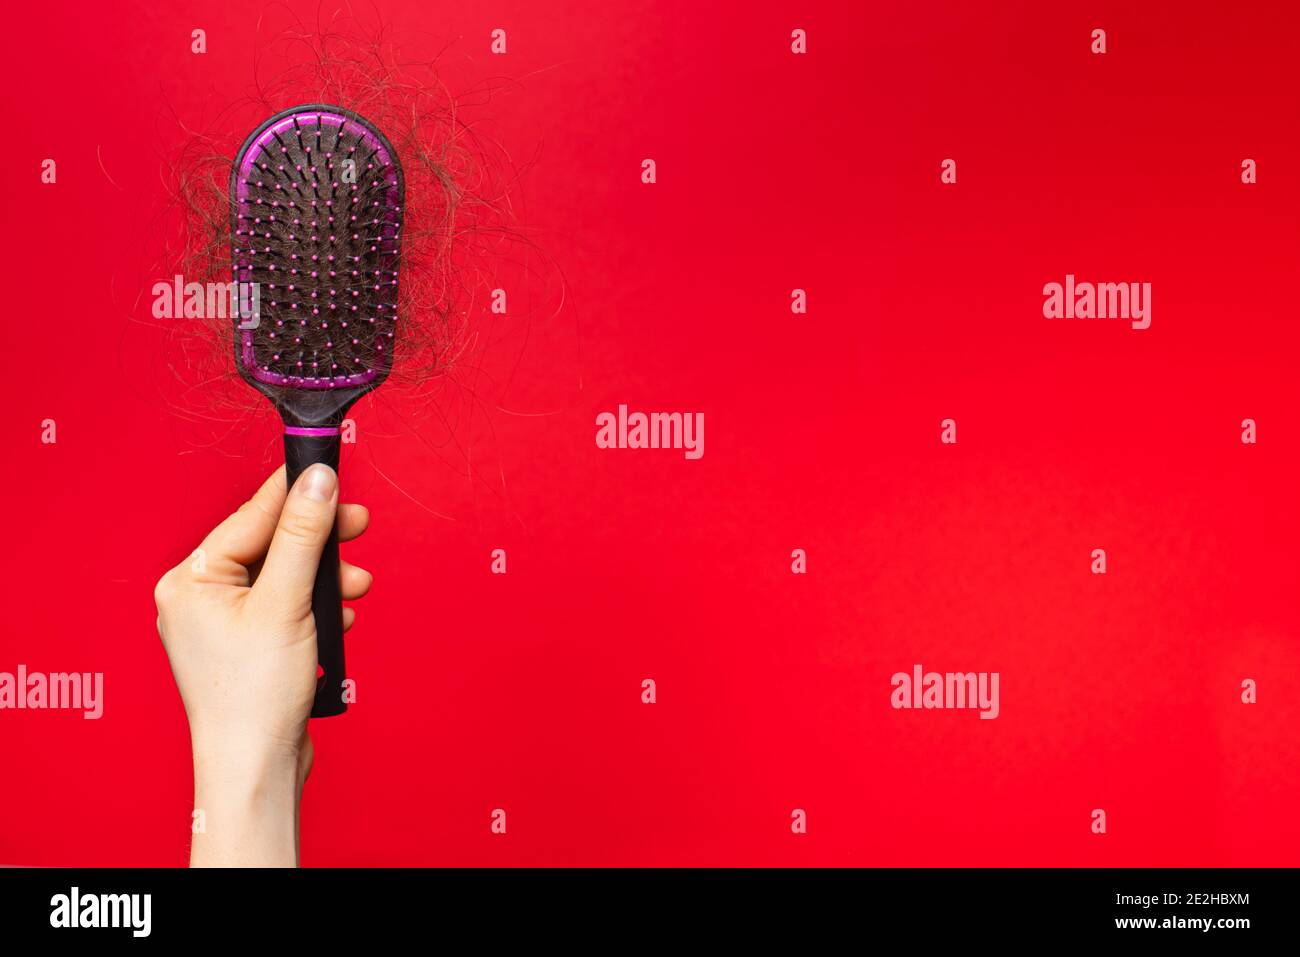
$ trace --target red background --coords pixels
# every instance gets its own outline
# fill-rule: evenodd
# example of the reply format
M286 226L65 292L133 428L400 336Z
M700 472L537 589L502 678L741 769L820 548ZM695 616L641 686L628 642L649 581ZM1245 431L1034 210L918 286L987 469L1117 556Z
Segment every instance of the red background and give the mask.
M485 112L504 148L530 161L519 185L528 231L568 280L564 307L534 315L488 364L478 415L457 430L463 450L378 426L396 398L358 407L359 440L343 469L344 495L372 508L372 530L344 554L377 575L347 648L360 699L346 717L312 724L318 758L302 811L304 864L1295 865L1300 787L1296 469L1297 21L1289 6L1095 3L428 3L379 3L388 27L449 54L453 86L511 79ZM276 464L276 423L259 414L231 450L196 447L182 423L130 375L133 312L146 313L150 240L137 213L159 200L159 113L198 118L248 83L260 3L82 5L53 1L12 9L4 36L8 403L4 419L7 594L0 671L104 671L106 713L0 711L0 864L184 864L193 786L184 714L155 630L151 587ZM889 676L920 662L928 669L1001 672L1001 716L891 710ZM1044 320L1041 287L1070 271L1082 279L1152 282L1152 326ZM594 416L618 406L706 413L706 455L597 450ZM508 54L488 55L492 28L508 30ZM491 549L508 550L508 575L489 574ZM957 419L958 445L939 444L942 418ZM809 54L790 54L792 28L808 30ZM1089 53L1092 28L1108 30L1109 53ZM794 287L808 289L809 314L790 314ZM38 182L44 157L58 159L57 185ZM192 28L207 29L209 53L189 53ZM1094 547L1108 550L1109 574L1089 573ZM794 547L808 550L808 575L789 573ZM940 185L939 163L957 159L958 184ZM57 419L58 444L40 444L41 419ZM1244 417L1260 423L1257 446L1239 441ZM507 810L509 833L490 834L491 809ZM1259 704L1239 702L1244 677L1258 681ZM791 834L791 809L808 811L808 834ZM639 182L644 157L657 159L658 184ZM1258 161L1259 183L1240 183L1243 158ZM658 681L658 704L640 703L644 677ZM1096 807L1108 811L1108 834L1089 831Z

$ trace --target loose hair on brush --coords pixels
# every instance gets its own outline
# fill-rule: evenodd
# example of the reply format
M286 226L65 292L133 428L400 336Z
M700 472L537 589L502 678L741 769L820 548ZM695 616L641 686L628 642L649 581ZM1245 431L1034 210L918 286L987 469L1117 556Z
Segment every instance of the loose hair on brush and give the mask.
M311 29L298 25L274 35L257 55L251 91L226 107L208 132L181 122L182 133L163 170L169 208L162 275L180 274L186 283L229 283L237 265L231 255L232 198L230 188L235 154L248 131L267 118L302 104L331 105L362 118L386 137L398 157L405 179L401 231L400 277L394 311L399 325L385 391L402 393L406 412L425 413L447 380L472 390L484 349L494 341L483 323L485 293L500 261L516 258L520 248L537 253L515 222L511 196L518 174L502 149L463 118L465 97L455 98L439 80L436 61L408 59L383 29L367 29L349 14L338 14ZM181 391L171 405L182 416L233 426L252 413L256 397L240 384L237 363L231 363L229 319L210 316L164 326L166 364ZM477 104L493 94L493 88L484 86L469 96ZM432 410L446 423L448 409Z

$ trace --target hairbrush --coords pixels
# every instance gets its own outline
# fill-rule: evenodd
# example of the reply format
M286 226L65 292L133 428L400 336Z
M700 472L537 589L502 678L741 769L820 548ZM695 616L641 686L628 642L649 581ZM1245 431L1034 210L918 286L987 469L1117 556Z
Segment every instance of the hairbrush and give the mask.
M341 425L352 403L381 384L391 369L397 321L398 277L404 178L396 152L380 130L354 112L334 106L315 104L292 107L267 119L250 134L236 155L230 183L232 267L242 306L246 289L256 309L238 309L234 337L235 361L241 377L272 402L283 420L287 484L291 486L311 464L324 463L338 471ZM337 716L346 710L343 692L345 673L337 524L329 536L317 572L311 601L316 626L319 676L311 717Z

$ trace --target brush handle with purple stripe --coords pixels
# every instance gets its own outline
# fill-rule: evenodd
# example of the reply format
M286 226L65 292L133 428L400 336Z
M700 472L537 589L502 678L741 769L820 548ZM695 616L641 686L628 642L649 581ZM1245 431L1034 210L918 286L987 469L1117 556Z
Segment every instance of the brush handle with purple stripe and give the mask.
M346 677L343 635L338 528L336 520L322 552L313 589L312 608L316 626L318 663L323 673L319 676L311 718L340 715L348 709L343 696L343 684ZM339 428L312 428L288 427L284 437L287 486L291 488L303 471L315 463L323 463L338 472L340 452Z

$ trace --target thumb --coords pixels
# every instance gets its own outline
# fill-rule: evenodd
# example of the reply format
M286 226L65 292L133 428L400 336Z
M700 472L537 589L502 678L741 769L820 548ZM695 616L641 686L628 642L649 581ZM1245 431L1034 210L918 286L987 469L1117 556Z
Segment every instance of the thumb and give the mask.
M326 464L314 464L302 473L289 491L261 571L253 587L253 593L275 602L292 614L304 614L310 610L313 587L322 550L334 524L338 498L337 474Z

